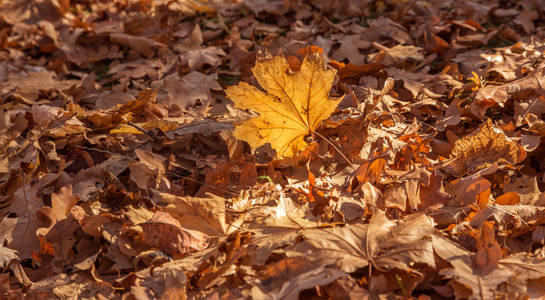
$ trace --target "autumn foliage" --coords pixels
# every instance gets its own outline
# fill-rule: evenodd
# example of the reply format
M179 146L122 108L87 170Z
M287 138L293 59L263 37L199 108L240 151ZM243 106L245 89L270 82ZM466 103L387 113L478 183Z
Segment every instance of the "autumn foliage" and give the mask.
M282 0L4 0L0 2L0 243L0 299L499 299L539 299L545 297L545 146L545 124L544 1Z

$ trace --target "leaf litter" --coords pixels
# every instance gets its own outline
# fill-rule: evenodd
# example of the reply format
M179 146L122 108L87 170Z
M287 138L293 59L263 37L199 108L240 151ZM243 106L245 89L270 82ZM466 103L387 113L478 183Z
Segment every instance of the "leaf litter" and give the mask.
M5 0L0 3L0 248L0 291L6 299L92 299L353 299L384 298L537 299L545 296L545 174L544 123L543 5L538 1L337 1L194 1Z

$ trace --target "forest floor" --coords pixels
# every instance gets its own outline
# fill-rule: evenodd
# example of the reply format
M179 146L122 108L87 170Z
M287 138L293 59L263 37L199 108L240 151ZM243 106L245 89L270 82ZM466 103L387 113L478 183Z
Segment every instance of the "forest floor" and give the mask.
M545 1L281 0L207 1L189 0L1 0L0 5L0 287L1 299L416 299L529 299L545 297L545 176L545 58Z

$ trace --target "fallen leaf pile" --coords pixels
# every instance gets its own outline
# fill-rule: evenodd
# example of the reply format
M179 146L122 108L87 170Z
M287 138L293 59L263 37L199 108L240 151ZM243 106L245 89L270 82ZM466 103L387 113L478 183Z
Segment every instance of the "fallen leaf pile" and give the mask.
M545 297L545 143L545 58L545 1L499 1L221 0L4 0L0 2L0 243L0 299L439 299L537 299Z

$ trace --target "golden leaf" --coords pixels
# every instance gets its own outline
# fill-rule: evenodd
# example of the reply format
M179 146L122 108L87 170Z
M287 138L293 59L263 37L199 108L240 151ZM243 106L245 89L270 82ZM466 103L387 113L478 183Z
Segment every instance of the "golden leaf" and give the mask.
M455 160L444 169L455 176L461 176L469 172L474 172L485 168L494 163L514 165L519 162L525 153L522 147L516 142L507 137L500 127L494 126L490 119L477 130L471 134L456 141L450 156Z
M236 107L243 109L250 109L260 114L258 117L246 121L235 128L234 136L249 143L253 151L259 146L268 143L276 150L279 158L293 157L300 151L307 147L304 137L314 131L324 119L328 118L335 109L342 98L329 98L328 94L333 82L336 71L327 67L323 58L317 54L312 54L305 57L300 70L295 72L290 69L288 61L282 56L272 57L268 55L258 61L252 70L260 86L264 89L266 93L245 82L240 82L237 86L229 87L226 91L227 96L234 102Z

